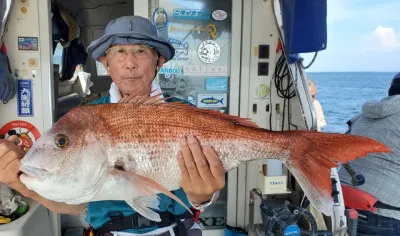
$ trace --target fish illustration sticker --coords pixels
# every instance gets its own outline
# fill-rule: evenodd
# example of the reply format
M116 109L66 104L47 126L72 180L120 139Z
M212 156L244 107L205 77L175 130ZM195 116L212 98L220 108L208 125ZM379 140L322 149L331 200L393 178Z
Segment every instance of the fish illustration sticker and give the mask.
M159 31L161 31L165 29L167 25L168 21L168 17L166 12L164 8L158 8L154 11L153 16L153 23Z
M227 94L225 93L221 94L198 94L198 98L197 99L198 103L197 107L202 108L223 108L227 107Z
M0 129L0 136L6 138L9 136L13 135L17 135L19 138L19 142L18 144L24 152L28 152L29 150L32 146L34 141L38 140L40 136L40 133L36 127L30 123L22 120L16 120L10 122L6 124L2 127Z
M199 58L205 63L210 64L216 62L220 56L221 52L220 46L219 45L216 41L212 40L205 40L207 41L203 41L199 46L198 51Z

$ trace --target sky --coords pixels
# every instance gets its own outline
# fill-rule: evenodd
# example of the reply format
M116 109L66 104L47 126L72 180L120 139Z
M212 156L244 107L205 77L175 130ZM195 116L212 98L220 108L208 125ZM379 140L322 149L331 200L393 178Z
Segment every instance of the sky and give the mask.
M328 15L327 19L328 31L327 49L319 52L316 61L306 72L334 72L367 71L392 72L400 71L400 0L328 0ZM304 65L306 65L313 59L314 53L301 54L304 59Z

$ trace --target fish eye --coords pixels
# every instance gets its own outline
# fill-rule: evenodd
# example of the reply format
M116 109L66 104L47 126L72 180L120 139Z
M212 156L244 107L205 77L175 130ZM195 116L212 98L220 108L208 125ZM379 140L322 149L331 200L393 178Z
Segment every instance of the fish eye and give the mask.
M69 142L69 140L67 136L63 134L57 134L55 138L55 142L56 146L60 148L64 148L68 146Z

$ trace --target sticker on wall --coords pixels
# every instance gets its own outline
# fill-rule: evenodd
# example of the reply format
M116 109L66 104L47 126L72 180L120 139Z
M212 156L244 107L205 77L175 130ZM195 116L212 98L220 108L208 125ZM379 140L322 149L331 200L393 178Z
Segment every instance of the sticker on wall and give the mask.
M177 74L181 74L182 72L183 71L179 68L169 68L161 67L160 72L159 70L159 74L164 74L166 79L171 77L171 75Z
M39 131L35 126L28 122L20 120L17 120L9 122L2 127L0 129L0 135L1 135L6 138L9 136L14 135L18 135L19 137L19 144L18 144L22 149L22 150L26 152L32 147L33 143L33 142L38 140L40 136L40 132Z
M225 93L221 94L198 94L198 99L197 97L198 105L196 105L200 108L223 108L227 107L227 94Z
M256 99L263 100L268 96L270 90L268 86L269 85L263 84L258 84L255 89L255 91Z
M188 51L189 46L188 42L184 42L180 40L172 38L170 38L169 37L168 42L174 46L175 50L175 55L172 60L185 61L189 60L188 54L189 50Z
M153 16L153 23L159 31L160 31L164 30L167 26L168 20L168 16L164 8L158 8L154 11Z
M31 68L37 68L38 64L38 60L35 58L29 58L28 61L28 66Z
M34 114L33 108L32 87L32 80L17 80L18 82L18 88L17 92L18 92L17 96L18 112L18 116L21 117L26 117L33 116Z
M227 91L228 87L228 78L224 77L226 78L206 78L205 81L206 79L205 85L205 89L209 91Z
M211 38L215 39L217 36L217 29L215 25L213 24L209 24L208 26L207 24L206 31L207 33Z
M169 32L171 33L176 32L189 32L206 33L213 39L215 39L216 38L218 34L217 31L217 27L213 24L209 24L206 26L194 26L191 24L184 24L180 26L174 26L174 25L169 28Z
M18 50L34 51L38 51L38 38L36 37L18 37Z
M187 100L190 104L195 105L196 105L196 99L194 95L189 95L187 98Z
M209 20L210 18L210 12L208 11L203 10L199 9L174 9L173 12L173 16L175 19L192 20Z
M219 45L216 41L212 40L205 40L207 41L203 41L199 46L198 51L199 58L205 63L211 64L212 63L216 62L220 56L221 52L220 46Z
M212 14L213 19L217 20L218 21L222 21L226 19L228 14L225 11L221 10L215 10Z
M184 76L229 76L228 66L222 66L202 65L185 65L183 69L183 72Z

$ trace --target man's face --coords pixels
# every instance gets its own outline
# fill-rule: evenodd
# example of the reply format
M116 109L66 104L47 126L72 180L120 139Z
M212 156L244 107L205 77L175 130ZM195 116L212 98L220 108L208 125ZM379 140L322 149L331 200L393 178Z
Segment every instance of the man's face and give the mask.
M316 88L314 84L311 84L310 86L310 90L311 96L314 101L316 94L317 91Z
M145 45L114 45L106 51L106 56L101 58L100 60L106 67L113 81L117 86L121 92L122 96L129 95L133 93L138 93L143 91L150 92L152 82L155 77L155 72L157 68L157 55L155 50ZM163 57L159 58L158 68L160 68L165 61Z

